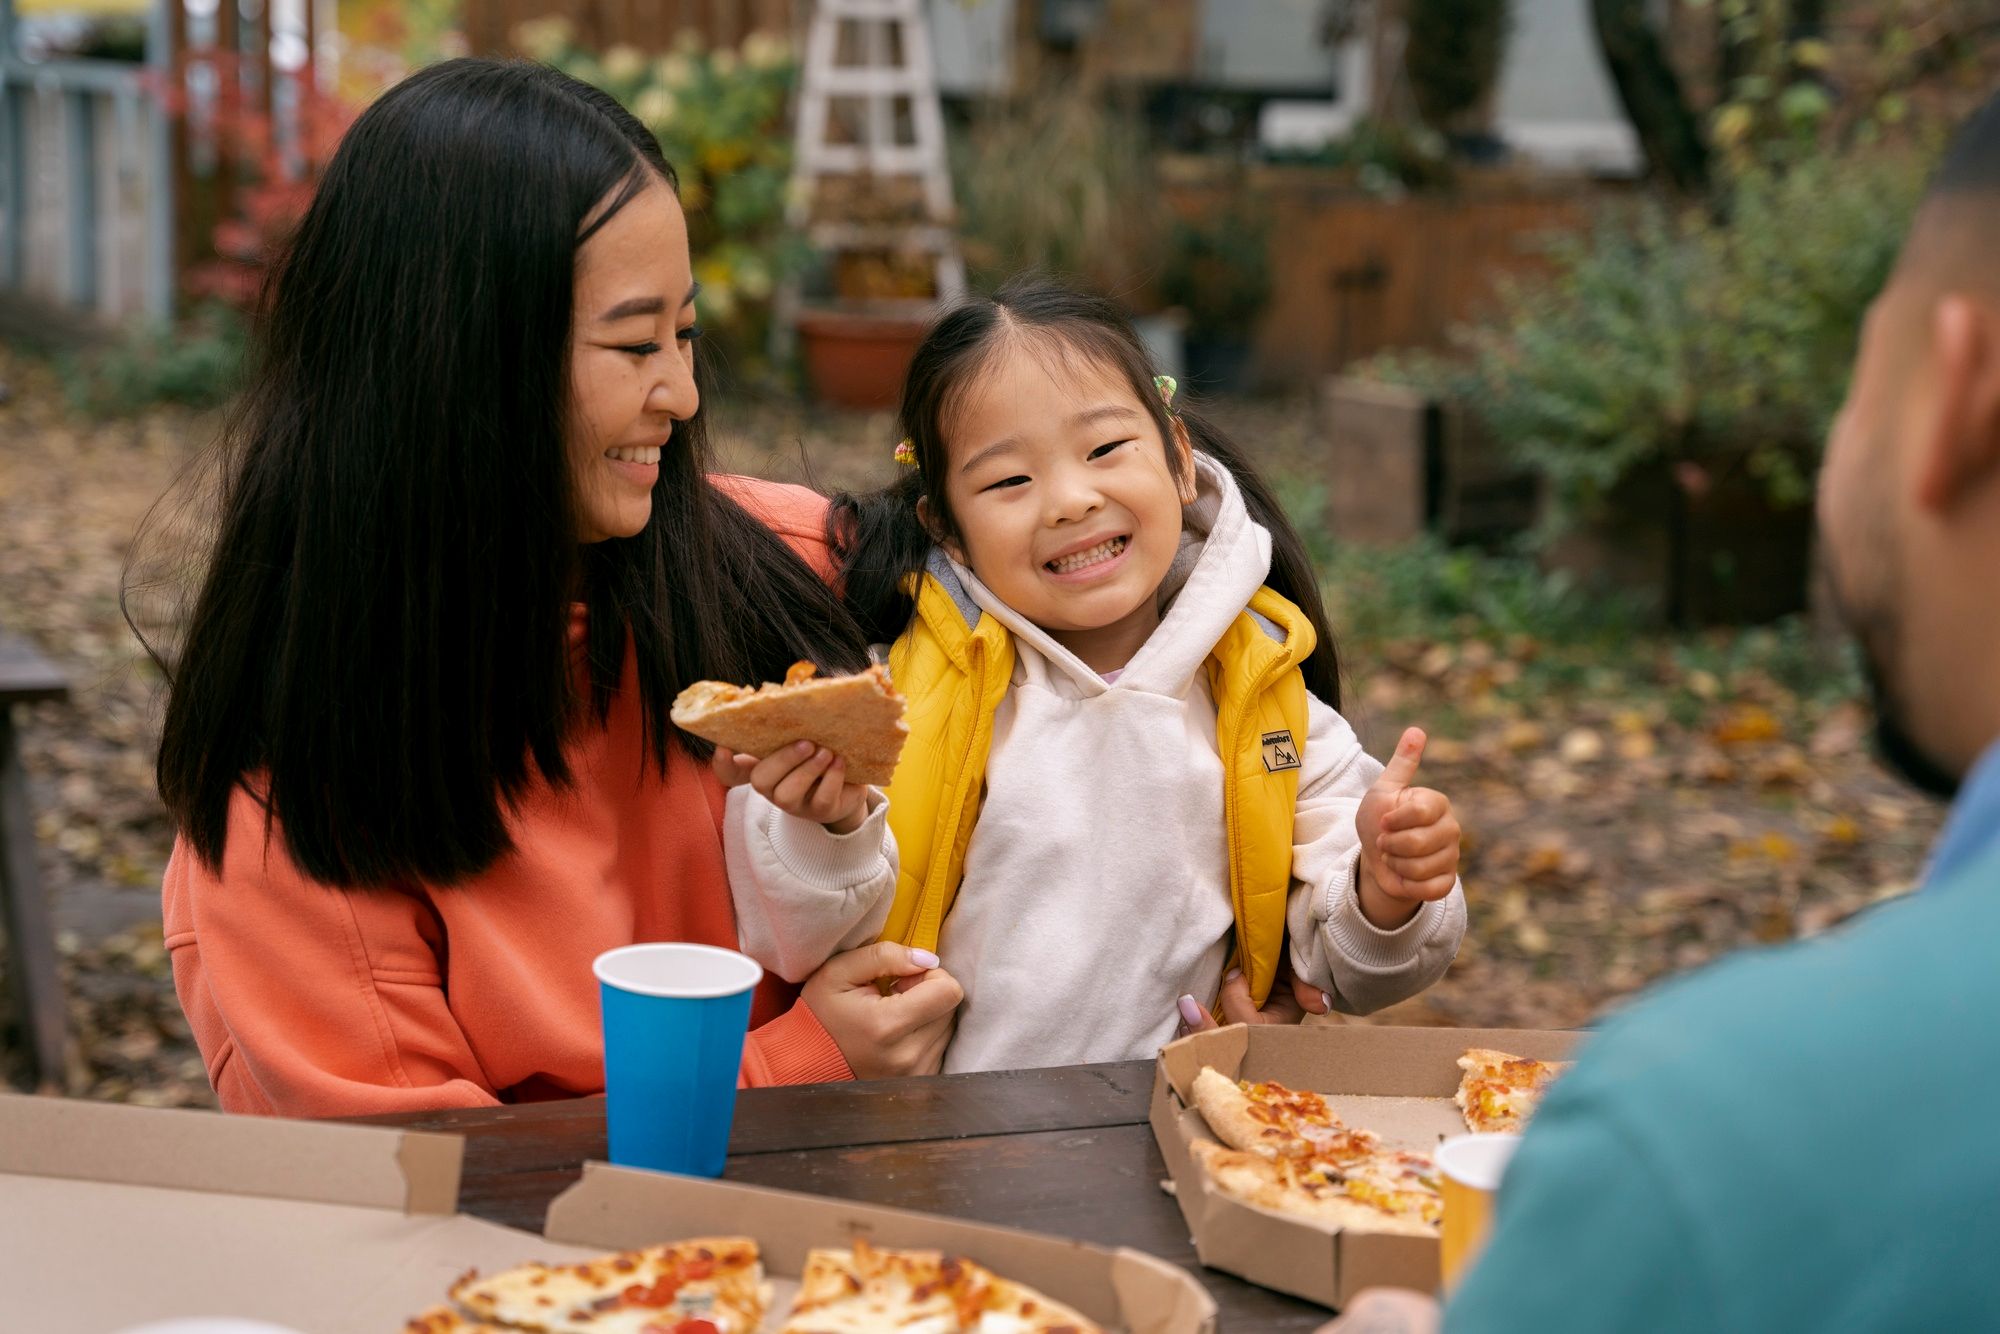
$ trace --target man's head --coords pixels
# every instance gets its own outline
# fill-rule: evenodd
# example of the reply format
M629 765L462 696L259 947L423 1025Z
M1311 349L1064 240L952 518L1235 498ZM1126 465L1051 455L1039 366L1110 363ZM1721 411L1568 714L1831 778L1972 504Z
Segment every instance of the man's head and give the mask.
M1883 756L1926 789L1949 796L1977 756L2000 735L2000 97L1994 98L1963 127L1931 187L1891 278L1869 312L1848 397L1831 436L1820 486L1819 515L1835 595L1864 652L1876 696Z

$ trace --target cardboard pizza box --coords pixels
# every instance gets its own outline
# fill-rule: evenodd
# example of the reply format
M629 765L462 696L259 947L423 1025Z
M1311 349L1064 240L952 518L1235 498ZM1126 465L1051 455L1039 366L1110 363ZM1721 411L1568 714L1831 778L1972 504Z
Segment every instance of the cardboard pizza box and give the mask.
M1467 1132L1453 1098L1462 1074L1455 1062L1469 1047L1487 1047L1534 1059L1566 1060L1582 1034L1567 1031L1429 1028L1310 1023L1278 1026L1235 1026L1182 1038L1161 1050L1149 1117L1202 1263L1253 1282L1337 1309L1366 1287L1391 1286L1434 1292L1439 1284L1439 1244L1435 1238L1350 1232L1252 1207L1214 1189L1194 1161L1188 1145L1196 1139L1217 1139L1192 1103L1192 1082L1205 1065L1238 1079L1269 1080L1324 1094L1332 1111L1350 1125L1377 1132L1388 1147L1429 1152L1441 1138Z
M1193 1274L1151 1256L917 1213L772 1190L587 1164L583 1179L553 1201L541 1236L455 1213L464 1143L457 1135L0 1095L0 1290L8 1295L0 1328L47 1334L111 1334L155 1320L201 1316L260 1320L308 1334L395 1334L471 1267L486 1273L530 1260L561 1262L694 1235L741 1234L757 1238L773 1278L797 1277L808 1248L864 1237L880 1245L934 1248L970 1257L1130 1334L1215 1334L1216 1305Z

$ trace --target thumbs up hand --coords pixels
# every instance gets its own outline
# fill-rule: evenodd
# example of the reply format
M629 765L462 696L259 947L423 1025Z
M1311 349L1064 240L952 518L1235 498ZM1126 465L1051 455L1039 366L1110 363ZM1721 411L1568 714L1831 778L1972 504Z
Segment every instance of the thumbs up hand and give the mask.
M1364 917L1380 929L1393 930L1409 922L1424 902L1444 898L1455 885L1460 858L1461 831L1448 798L1438 791L1414 785L1427 737L1420 728L1407 728L1386 768L1364 796L1355 817L1361 852L1356 887Z

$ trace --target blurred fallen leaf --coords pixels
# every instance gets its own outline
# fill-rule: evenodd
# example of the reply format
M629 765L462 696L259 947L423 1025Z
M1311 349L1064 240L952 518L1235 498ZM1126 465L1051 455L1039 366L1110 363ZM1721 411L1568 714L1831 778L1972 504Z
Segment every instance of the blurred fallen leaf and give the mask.
M1605 747L1601 734L1589 728L1578 728L1570 731L1564 736L1559 749L1560 756L1568 764L1586 764L1595 762L1604 756Z
M1738 746L1776 739L1783 734L1782 726L1769 711L1757 705L1743 705L1732 709L1712 730L1713 737L1720 744L1726 746Z

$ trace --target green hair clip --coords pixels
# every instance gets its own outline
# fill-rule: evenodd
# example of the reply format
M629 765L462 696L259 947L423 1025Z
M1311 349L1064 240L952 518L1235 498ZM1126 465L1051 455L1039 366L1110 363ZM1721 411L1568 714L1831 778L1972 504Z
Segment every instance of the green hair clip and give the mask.
M1175 377L1167 375L1154 375L1153 380L1154 385L1171 413L1173 409L1173 401L1178 388L1178 383Z

